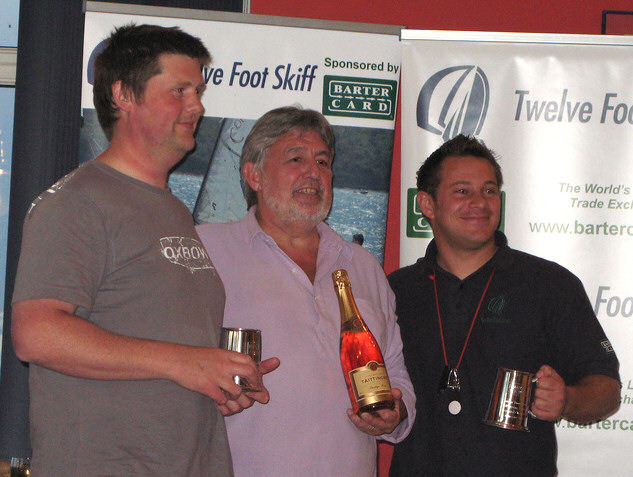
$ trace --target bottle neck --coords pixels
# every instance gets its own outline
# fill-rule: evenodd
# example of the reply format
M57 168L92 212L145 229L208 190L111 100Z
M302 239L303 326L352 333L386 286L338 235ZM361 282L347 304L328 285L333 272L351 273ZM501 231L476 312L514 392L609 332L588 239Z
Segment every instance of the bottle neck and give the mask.
M342 323L350 321L360 317L360 314L349 286L338 284L338 294L337 292Z

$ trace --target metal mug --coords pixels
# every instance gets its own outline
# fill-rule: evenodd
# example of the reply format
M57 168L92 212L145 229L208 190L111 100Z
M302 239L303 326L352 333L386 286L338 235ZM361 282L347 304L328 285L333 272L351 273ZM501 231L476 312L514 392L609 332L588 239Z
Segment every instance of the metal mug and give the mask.
M220 343L220 347L227 350L234 351L250 355L257 364L261 359L261 331L257 329L235 328L230 328L224 327L221 332ZM258 389L253 389L245 379L239 376L234 376L235 383L242 387L244 391L258 391Z
M10 477L23 477L31 475L30 470L30 458L27 457L25 458L12 457L10 464Z
M537 381L533 373L498 367L495 385L492 393L487 413L483 422L489 425L507 429L529 432L528 425L528 419L535 385Z

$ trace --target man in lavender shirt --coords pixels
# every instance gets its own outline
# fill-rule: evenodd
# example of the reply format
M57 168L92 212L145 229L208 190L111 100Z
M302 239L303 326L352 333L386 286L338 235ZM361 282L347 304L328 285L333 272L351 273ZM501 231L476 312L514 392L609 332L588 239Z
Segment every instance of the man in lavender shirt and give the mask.
M358 245L347 242L323 222L330 210L332 199L332 161L334 154L334 131L319 112L287 106L268 112L256 122L244 145L241 161L241 175L249 211L241 221L224 224L209 224L198 227L198 232L224 284L226 291L225 326L262 329L263 356L277 356L282 361L279 369L265 378L271 397L270 403L230 417L226 421L236 476L350 476L371 477L376 474L376 439L397 442L406 437L414 420L415 396L403 359L401 337L394 312L395 300L381 267L371 254ZM339 358L340 314L331 275L339 267L348 271L360 312L377 339L385 359L395 398L395 410L379 410L376 416L365 412L359 416L352 412Z

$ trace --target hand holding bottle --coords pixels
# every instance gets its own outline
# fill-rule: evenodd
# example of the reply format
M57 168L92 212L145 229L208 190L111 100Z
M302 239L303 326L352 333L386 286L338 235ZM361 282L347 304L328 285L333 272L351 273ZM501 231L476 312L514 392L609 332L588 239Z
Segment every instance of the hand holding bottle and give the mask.
M348 417L357 428L368 435L379 436L385 434L390 434L398 425L403 420L407 417L407 410L402 398L402 392L397 388L391 388L394 401L394 409L383 409L371 412L363 412L359 415L355 413L352 408L347 410Z

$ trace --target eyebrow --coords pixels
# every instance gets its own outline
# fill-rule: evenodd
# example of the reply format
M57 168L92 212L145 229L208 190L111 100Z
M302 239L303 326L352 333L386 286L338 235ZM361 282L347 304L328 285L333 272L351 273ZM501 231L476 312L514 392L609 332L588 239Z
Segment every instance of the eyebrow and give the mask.
M457 185L472 185L472 181L466 180L459 180L449 184L449 188ZM496 180L489 180L484 182L484 185L494 185L498 187L498 184Z
M298 151L303 151L308 149L308 147L304 146L297 145L289 148L285 151L287 155L288 154L291 154ZM331 158L331 153L328 149L324 149L320 151L319 151L314 155L318 156L325 155L329 158Z

